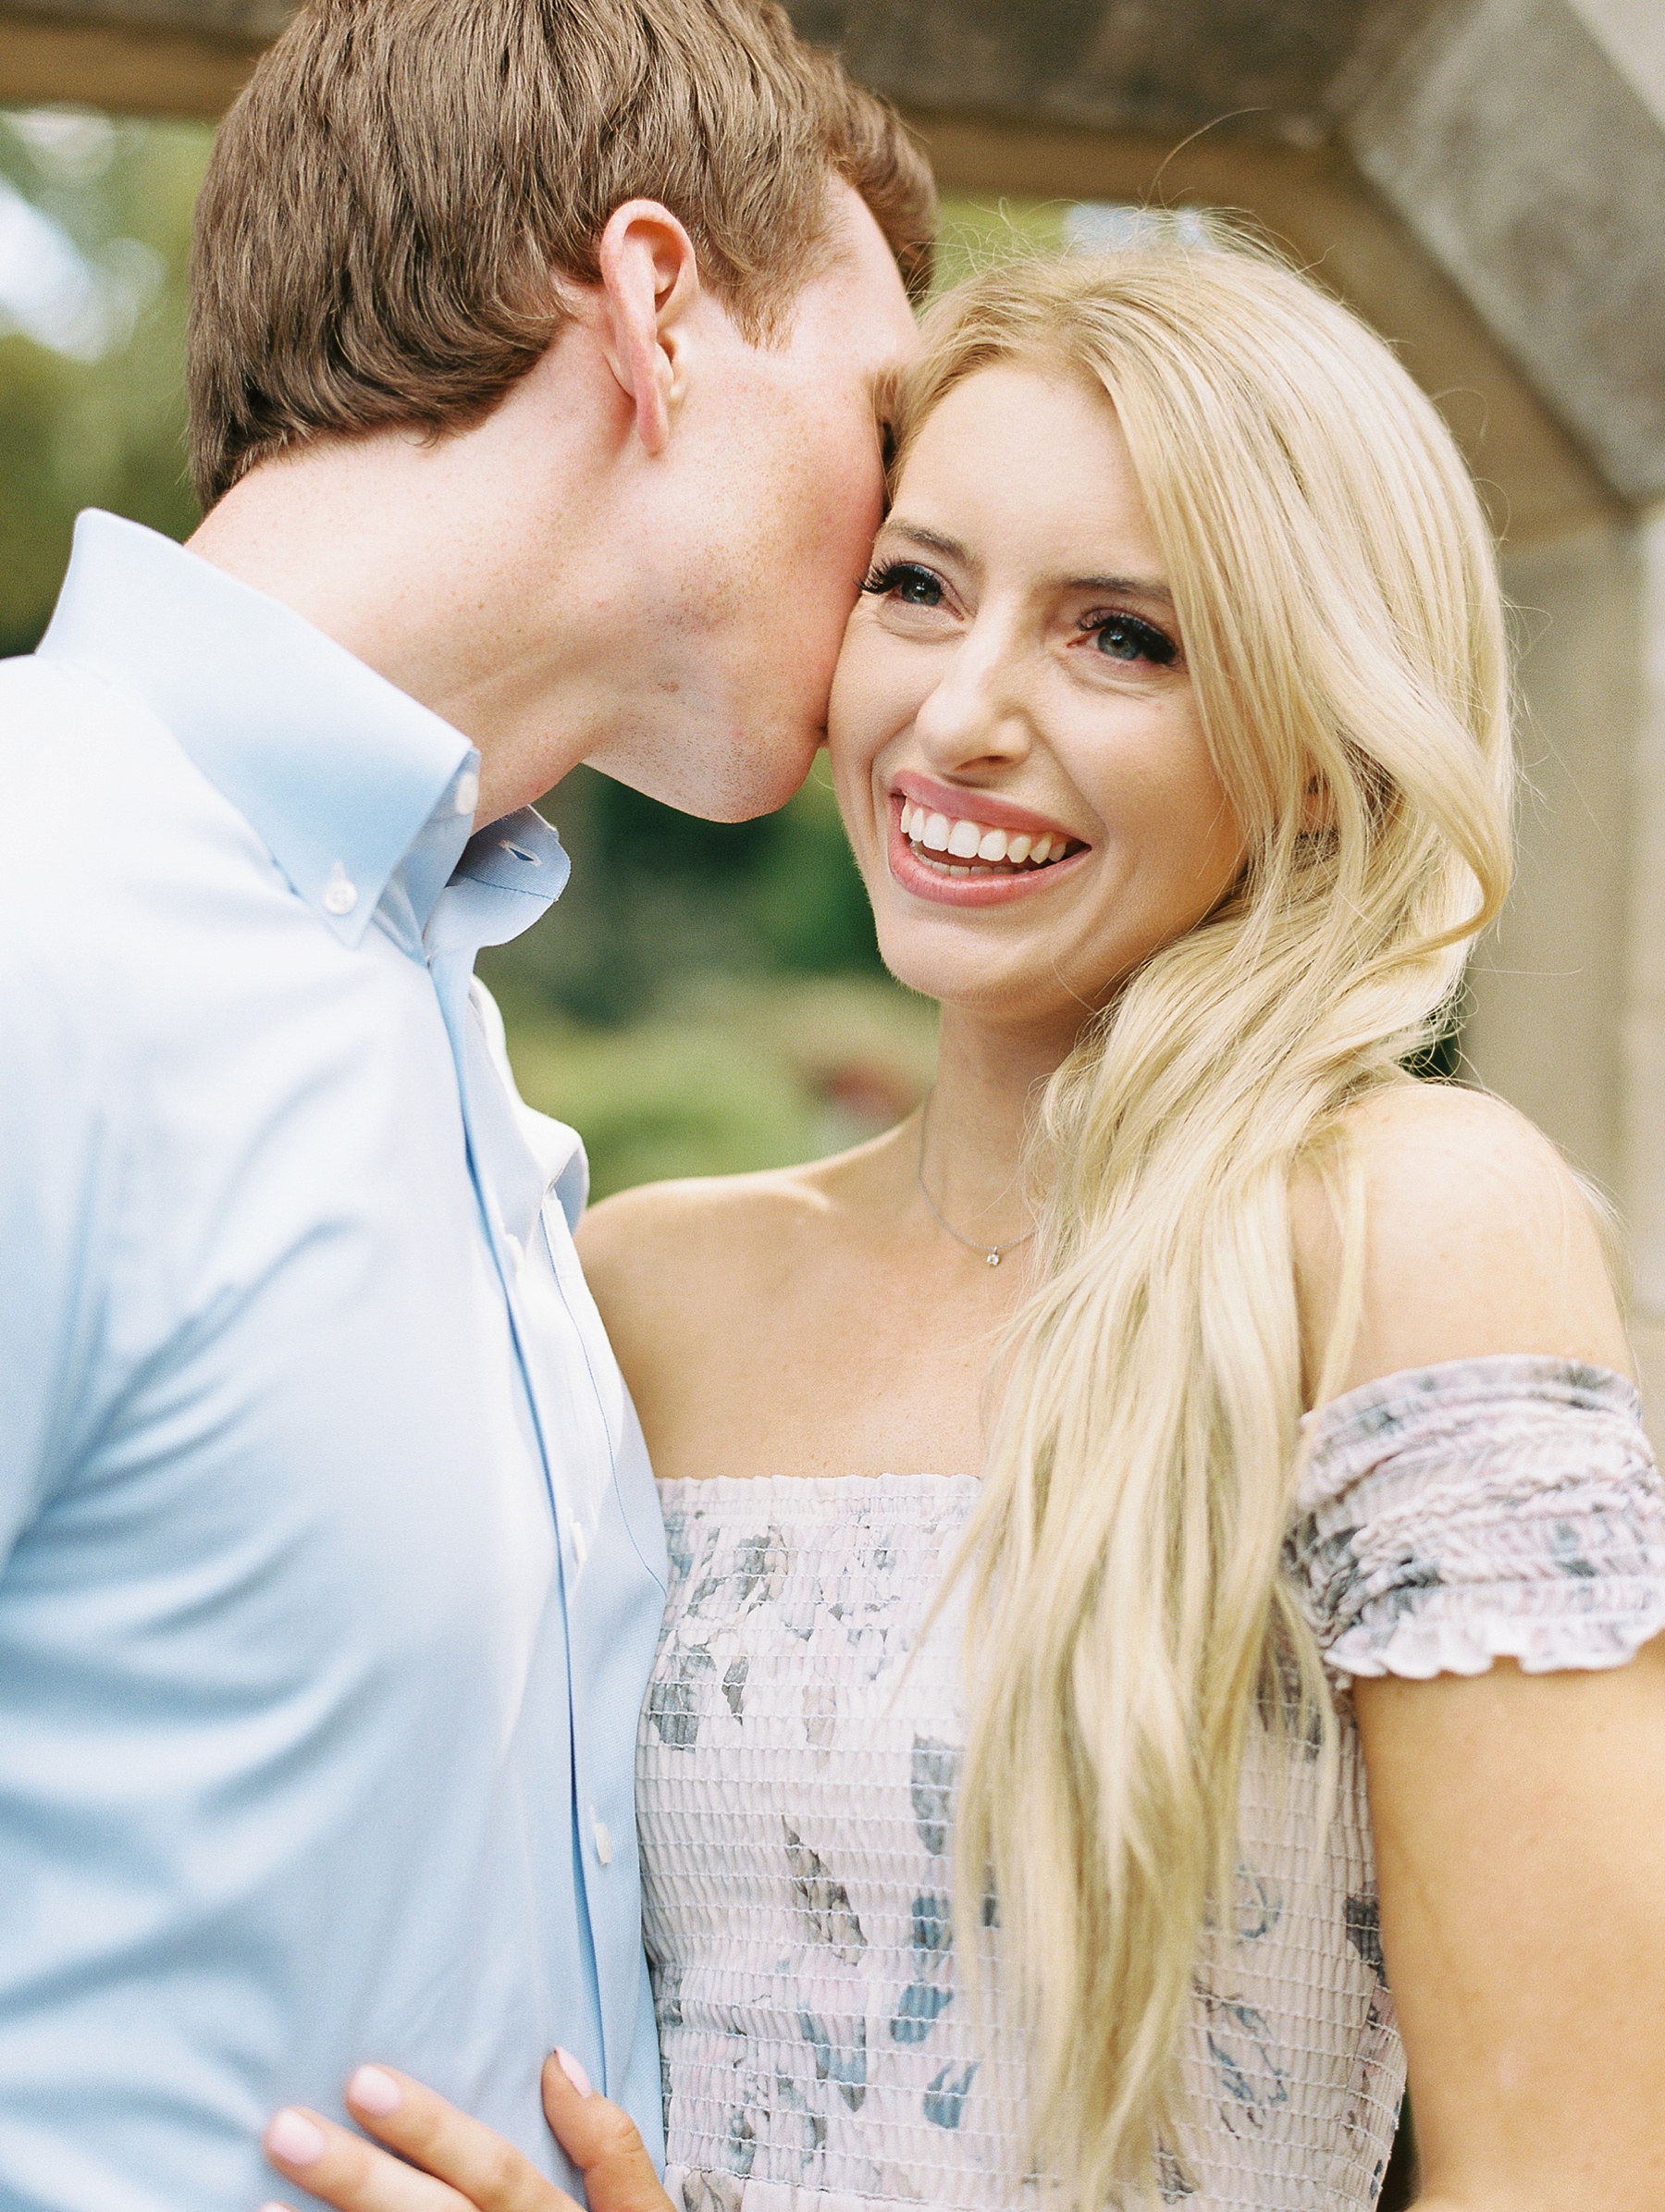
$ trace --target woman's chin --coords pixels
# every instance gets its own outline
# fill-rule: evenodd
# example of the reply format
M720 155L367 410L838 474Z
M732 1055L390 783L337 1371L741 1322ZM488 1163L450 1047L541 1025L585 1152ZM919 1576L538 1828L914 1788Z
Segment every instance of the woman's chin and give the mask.
M961 946L920 943L917 933L908 929L882 930L878 933L881 956L888 971L908 990L1001 1027L1054 1026L1063 1014L1080 1014L1080 1001L1062 990L1056 968L1026 962L990 962L988 945L970 943Z

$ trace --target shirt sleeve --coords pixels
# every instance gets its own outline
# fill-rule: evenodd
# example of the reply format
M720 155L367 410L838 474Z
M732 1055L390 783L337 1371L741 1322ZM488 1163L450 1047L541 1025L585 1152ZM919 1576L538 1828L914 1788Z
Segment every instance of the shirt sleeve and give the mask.
M52 974L31 966L15 941L0 963L0 1033L5 1039L6 1066L0 1082L0 1568L61 1476L76 1464L97 1423L99 1346L109 1284L107 1242L115 1186L120 1176L113 1081L95 1023L76 1018L72 996Z
M1286 1568L1330 1670L1340 1678L1479 1674L1506 1655L1527 1672L1617 1667L1665 1625L1665 1493L1633 1385L1612 1371L1549 1358L1510 1356L1458 1362L1388 1376L1307 1416L1294 1522L1286 1547Z

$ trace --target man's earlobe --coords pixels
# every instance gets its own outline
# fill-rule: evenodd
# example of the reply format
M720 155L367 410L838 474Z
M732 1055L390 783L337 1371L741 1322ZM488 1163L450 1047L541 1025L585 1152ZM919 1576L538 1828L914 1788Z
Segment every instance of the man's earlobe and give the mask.
M658 456L668 444L672 415L680 398L685 360L685 318L699 291L697 255L686 229L668 209L655 201L636 200L623 204L610 216L599 240L600 301L604 347L615 376L634 404L636 435L648 453Z

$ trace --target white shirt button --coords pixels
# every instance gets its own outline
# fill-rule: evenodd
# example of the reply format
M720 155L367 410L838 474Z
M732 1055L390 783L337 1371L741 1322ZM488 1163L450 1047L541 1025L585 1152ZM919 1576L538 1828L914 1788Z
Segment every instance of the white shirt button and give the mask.
M327 912L337 917L343 917L351 913L357 905L359 894L356 886L349 877L342 863L339 859L334 865L321 895L321 902Z
M480 786L478 774L471 771L464 771L457 779L453 792L454 810L458 816L473 817L477 809Z
M594 1845L598 1860L604 1866L610 1864L613 1855L613 1845L610 1834L605 1823L598 1818L594 1820L593 1832Z
M523 1269L524 1262L524 1249L520 1240L512 1234L505 1231L504 1236L505 1247L517 1275Z
M581 1567L586 1563L588 1550L588 1540L582 1525L574 1524L572 1529L572 1546L577 1564Z

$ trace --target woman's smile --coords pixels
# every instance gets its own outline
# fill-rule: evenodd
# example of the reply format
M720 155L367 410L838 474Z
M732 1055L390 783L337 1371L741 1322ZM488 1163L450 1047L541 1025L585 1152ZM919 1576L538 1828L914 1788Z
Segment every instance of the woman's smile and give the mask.
M1164 559L1116 415L1103 391L1043 365L1007 363L971 374L933 411L905 454L895 498L846 637L828 723L831 761L887 965L916 991L1046 1030L1077 1024L1145 959L1214 908L1240 871L1244 840L1203 732Z
M888 855L891 876L900 888L916 896L953 905L990 905L1029 896L1070 876L1092 845L1056 822L990 792L957 789L916 772L898 772L889 791L890 833Z

